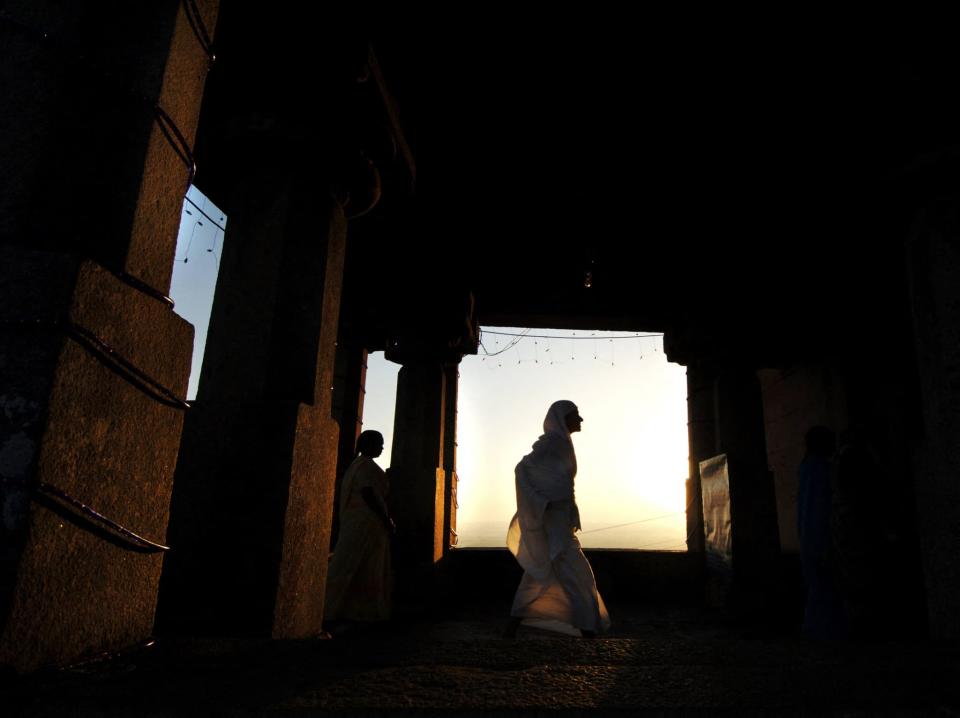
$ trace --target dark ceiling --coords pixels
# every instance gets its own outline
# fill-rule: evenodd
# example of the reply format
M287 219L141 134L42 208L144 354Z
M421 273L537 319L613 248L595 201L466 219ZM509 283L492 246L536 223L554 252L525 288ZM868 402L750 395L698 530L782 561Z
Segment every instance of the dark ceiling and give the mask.
M715 17L627 12L554 15L493 12L453 18L437 10L416 18L407 12L341 33L336 24L291 23L301 15L279 13L270 20L223 3L224 43L253 58L249 36L231 30L229 25L257 27L256 62L291 115L305 115L307 131L339 110L310 93L322 66L356 62L356 40L370 38L416 163L416 192L399 162L385 163L382 207L351 224L353 264L362 263L363 288L352 287L353 302L365 301L368 314L402 313L445 297L465 286L474 293L481 321L513 324L663 329L682 323L712 322L758 329L806 315L820 317L869 312L882 315L903 291L899 248L915 201L904 193L914 168L939 163L958 142L957 43L940 43L923 27L888 18ZM247 12L241 23L226 15Z
M464 260L457 270L469 276L482 315L488 322L525 314L526 323L582 324L583 320L633 328L660 328L693 315L727 310L726 321L763 325L783 314L768 307L772 302L795 314L804 310L812 282L831 295L815 311L857 302L863 294L896 294L902 241L910 209L896 207L910 165L958 144L957 49L895 18L874 27L862 18L842 26L822 19L774 18L637 18L625 12L615 15L571 16L547 25L544 18L463 21L442 33L382 36L377 46L386 79L396 78L397 100L412 133L419 169L419 230L442 247L458 244ZM591 289L582 285L587 270L594 274Z

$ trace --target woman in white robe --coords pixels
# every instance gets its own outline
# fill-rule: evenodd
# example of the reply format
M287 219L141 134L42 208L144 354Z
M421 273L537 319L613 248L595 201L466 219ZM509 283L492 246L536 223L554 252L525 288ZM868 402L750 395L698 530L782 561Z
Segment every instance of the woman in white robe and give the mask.
M394 531L394 524L389 514L386 500L388 481L384 471L372 460L383 452L384 440L379 432L368 430L361 434L357 443L357 456L346 471L342 484L339 509L340 521L339 535L328 571L325 604L325 621L354 622L383 621L391 616L391 569L390 538Z
M508 530L507 545L525 571L515 595L507 635L513 635L520 623L575 635L592 636L609 629L610 621L605 605L597 590L593 572L576 535L581 526L574 494L574 478L578 467L570 432L579 431L582 420L575 404L569 401L557 401L550 407L543 426L544 432L533 446L533 451L519 462L515 470L517 510Z

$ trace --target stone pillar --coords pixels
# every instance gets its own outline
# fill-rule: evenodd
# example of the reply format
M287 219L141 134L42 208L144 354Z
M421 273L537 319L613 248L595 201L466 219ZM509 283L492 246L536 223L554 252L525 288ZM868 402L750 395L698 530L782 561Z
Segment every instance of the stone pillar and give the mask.
M224 250L195 410L185 428L172 506L171 537L191 550L170 555L165 563L158 626L165 631L191 633L307 637L321 630L339 435L339 428L332 416L332 389L347 220L324 186L306 178L274 175L268 187L256 164L246 166L247 175L235 167L233 188L224 201L231 228Z
M916 443L914 470L918 519L930 633L937 638L960 639L960 489L960 366L960 284L960 203L954 195L931 201L918 217L907 243L911 301L922 409L922 433Z
M151 634L162 559L154 547L107 526L74 502L82 503L155 544L165 544L171 486L182 424L192 345L192 327L170 311L167 300L181 206L190 171L188 166L208 65L207 53L192 29L199 21L211 35L219 4L214 0L198 1L199 16L175 0L118 7L48 2L6 2L0 21L0 85L9 101L0 106L0 151L5 167L0 176L0 425L0 498L4 504L3 551L0 561L0 664L22 670L69 662L93 653L133 645Z
M447 374L440 359L417 358L406 361L398 374L396 407L390 476L390 504L397 526L395 549L398 601L419 600L421 587L431 584L435 566L443 556L446 544L444 515L446 478L444 458L447 398L446 394Z
M365 395L365 385L368 351L360 345L342 337L337 346L333 390L333 415L340 428L332 529L331 534L331 547L335 544L339 526L339 512L336 508L339 504L340 485L344 475L355 455L356 442L362 430L362 423Z
M714 373L707 366L697 363L690 363L687 368L687 384L689 455L689 477L687 487L687 527L688 537L687 546L689 551L701 553L705 550L703 512L699 463L715 455L716 451L716 443L714 399Z
M750 602L763 599L778 572L780 548L775 495L772 475L767 466L762 397L757 372L748 367L734 367L719 369L714 385L716 454L726 454L729 469L734 586L739 595Z
M758 374L763 394L765 429L768 464L773 472L777 499L781 549L795 555L799 552L797 518L798 468L806 453L805 434L812 426L821 425L830 428L837 438L848 423L847 410L846 383L835 368L821 364L797 364L785 369L762 369Z
M445 384L443 467L445 471L443 548L444 556L457 542L456 524L457 502L457 489L458 477L456 472L458 409L459 363L446 365L444 369Z

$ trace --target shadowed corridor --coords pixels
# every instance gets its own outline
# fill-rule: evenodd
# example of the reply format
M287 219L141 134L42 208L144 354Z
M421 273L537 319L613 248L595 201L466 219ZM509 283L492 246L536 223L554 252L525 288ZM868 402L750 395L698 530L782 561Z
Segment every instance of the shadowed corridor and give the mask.
M551 715L845 715L957 715L960 711L960 645L886 639L880 631L872 642L820 643L803 640L792 629L745 622L733 624L692 605L653 605L611 601L614 629L609 637L585 641L522 627L515 641L499 637L508 605L467 603L434 618L394 622L380 630L325 640L160 639L153 647L55 672L39 673L3 686L11 716L248 715L511 715L549 709Z

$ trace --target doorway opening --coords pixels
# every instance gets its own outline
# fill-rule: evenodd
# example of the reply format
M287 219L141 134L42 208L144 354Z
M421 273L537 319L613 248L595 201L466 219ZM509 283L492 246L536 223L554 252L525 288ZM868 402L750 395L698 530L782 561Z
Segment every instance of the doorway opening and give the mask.
M665 551L686 551L686 482L688 471L686 369L666 361L660 335L641 332L578 331L483 327L483 346L477 356L465 356L459 368L457 475L457 548L504 547L508 523L515 510L514 467L539 436L549 404L558 399L574 400L585 419L582 431L573 437L578 459L576 493L583 524L580 539L585 548L611 548ZM384 469L389 465L394 421L398 364L387 361L381 351L368 355L362 427L383 432L386 450L378 462Z
M665 360L662 335L652 333L483 327L480 354L465 357L460 365L458 448L458 495L457 528L460 547L502 547L515 506L514 467L542 432L543 421L551 402L566 398L577 404L584 420L582 432L573 435L578 463L576 496L582 519L581 542L585 548L612 548L669 551L686 551L686 482L688 471L686 369Z

